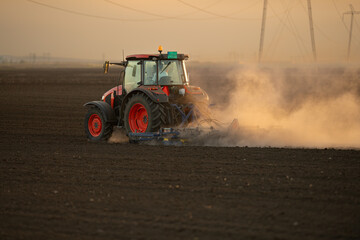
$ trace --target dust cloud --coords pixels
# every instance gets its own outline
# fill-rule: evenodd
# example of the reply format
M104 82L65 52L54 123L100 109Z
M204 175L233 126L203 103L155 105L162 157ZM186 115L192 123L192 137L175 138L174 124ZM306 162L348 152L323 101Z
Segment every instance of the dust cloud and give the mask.
M109 143L127 143L129 142L129 138L128 137L123 129L121 129L114 127L114 130L111 136L108 140Z
M200 86L208 93L212 105L209 113L208 109L200 111L207 117L199 120L200 125L193 124L188 126L189 128L199 126L204 130L190 136L182 135L190 140L189 145L216 146L284 147L327 148L360 148L360 68L353 67L300 65L287 67L231 65L195 63L190 65L191 85ZM123 143L128 142L128 136L117 128L109 140L110 143Z
M217 77L216 82L203 78L198 78L195 83L200 86L205 85L208 93L215 105L212 111L215 119L223 123L223 129L212 137L207 135L204 145L219 146L261 146L284 147L315 147L360 148L360 68L330 67L318 67L307 65L309 66L285 67L277 67L239 66L234 68L226 74ZM233 119L237 119L237 123L228 128Z

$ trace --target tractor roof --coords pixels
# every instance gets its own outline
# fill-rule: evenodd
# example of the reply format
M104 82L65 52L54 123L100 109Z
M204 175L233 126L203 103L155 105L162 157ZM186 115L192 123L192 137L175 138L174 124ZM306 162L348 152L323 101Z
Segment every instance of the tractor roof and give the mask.
M137 54L133 55L130 55L126 57L126 60L154 60L154 58L162 60L172 59L177 60L186 60L190 57L186 54L177 54L177 56L176 58L170 57L168 57L168 54Z

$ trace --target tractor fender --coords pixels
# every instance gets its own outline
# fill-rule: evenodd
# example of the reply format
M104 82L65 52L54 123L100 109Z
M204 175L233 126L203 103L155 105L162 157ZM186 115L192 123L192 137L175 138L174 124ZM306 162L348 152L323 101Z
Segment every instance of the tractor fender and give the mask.
M133 90L126 95L123 101L123 103L126 103L128 99L130 99L134 94L138 93L142 93L149 97L151 100L157 103L164 103L169 101L168 98L169 97L165 94L155 94L148 90L143 88L137 88ZM126 105L127 104L122 104L121 109L121 120L123 117L124 113Z
M105 122L115 123L115 124L117 123L117 119L114 111L108 103L103 101L91 101L93 102L89 102L83 105L86 107L89 106L94 106L98 108L99 108L102 113L104 117Z

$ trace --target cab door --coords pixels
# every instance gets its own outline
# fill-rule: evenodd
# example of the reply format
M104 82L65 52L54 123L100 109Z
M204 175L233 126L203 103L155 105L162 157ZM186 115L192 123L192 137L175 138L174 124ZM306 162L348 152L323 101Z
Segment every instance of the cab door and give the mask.
M134 89L138 87L142 83L141 79L142 73L142 61L136 60L129 60L125 69L125 75L124 77L123 88L126 94L130 92Z

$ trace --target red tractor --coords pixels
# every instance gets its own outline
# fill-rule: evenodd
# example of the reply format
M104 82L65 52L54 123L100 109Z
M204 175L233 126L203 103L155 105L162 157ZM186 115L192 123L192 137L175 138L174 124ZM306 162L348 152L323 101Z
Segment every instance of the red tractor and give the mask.
M89 109L85 118L85 131L88 138L92 141L106 140L111 136L114 126L124 128L127 134L134 133L152 133L159 132L162 128L177 127L184 127L191 122L196 120L197 116L194 105L198 103L208 104L208 94L198 87L190 86L188 76L185 65L188 55L175 52L169 52L163 55L161 45L159 48L159 54L140 54L127 56L125 61L118 63L113 63L105 62L104 67L104 72L107 73L110 64L119 65L123 67L120 73L119 85L114 87L105 93L102 97L102 101L93 101L85 104Z

